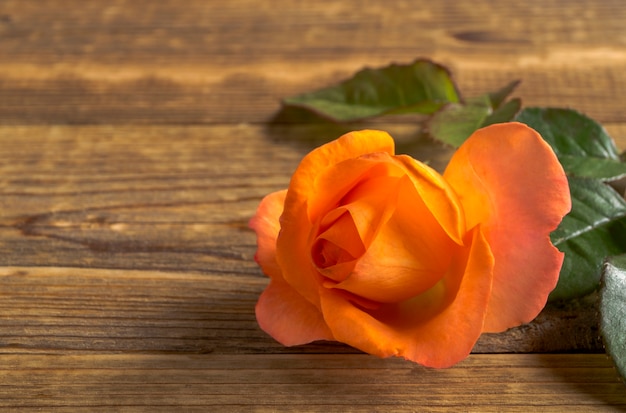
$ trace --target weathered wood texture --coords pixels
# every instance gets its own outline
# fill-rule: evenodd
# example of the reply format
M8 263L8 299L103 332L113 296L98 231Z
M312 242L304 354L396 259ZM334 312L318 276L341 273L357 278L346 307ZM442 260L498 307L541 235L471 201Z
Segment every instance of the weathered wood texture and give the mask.
M2 0L0 4L0 123L191 123L264 122L275 112L282 97L320 87L343 78L365 65L378 66L394 61L408 62L422 55L451 66L465 94L473 95L497 88L516 78L524 80L518 93L528 105L573 106L604 122L624 121L622 96L626 95L625 8L620 0L573 1L555 0L505 1L476 0L472 1L313 1L282 0L279 7L272 2L255 0L215 1L191 0L182 5L177 0L149 1L120 0L114 1L49 0L33 2Z
M254 318L254 303L268 281L252 260L256 240L246 224L264 194L285 187L300 157L322 141L338 136L342 129L316 125L268 124L278 109L280 98L341 80L365 65L379 66L426 56L451 67L463 92L469 96L495 89L519 77L523 81L516 93L528 105L571 106L603 122L623 150L626 146L626 30L626 10L620 1L409 1L274 2L260 1L36 1L0 0L0 281L0 406L1 410L88 411L134 410L169 411L176 407L194 410L272 411L294 409L300 411L527 411L529 405L544 411L598 411L626 406L626 392L609 363L600 353L594 298L567 307L548 307L535 322L503 334L483 336L474 350L478 353L454 369L434 372L400 360L377 360L340 344L318 343L291 349L280 346L259 329ZM373 124L397 137L399 148L442 168L450 150L416 138L418 129L413 120L389 119ZM532 355L511 353L578 352L573 355Z
M4 357L0 370L0 380L11 385L0 387L0 408L4 410L37 409L42 411L93 412L132 411L170 412L183 405L185 412L215 411L380 412L416 411L421 412L527 412L534 409L543 412L584 412L615 411L626 406L626 400L622 395L623 384L617 381L611 363L602 355L473 355L454 369L432 370L396 359L381 360L363 355L333 355L199 356L172 354L153 355L13 355Z

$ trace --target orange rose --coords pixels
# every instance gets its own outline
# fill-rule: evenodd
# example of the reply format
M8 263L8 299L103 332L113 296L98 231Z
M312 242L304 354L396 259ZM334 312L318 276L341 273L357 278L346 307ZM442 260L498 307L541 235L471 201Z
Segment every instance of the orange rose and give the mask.
M554 153L538 133L521 123L503 123L478 130L457 150L443 175L406 155L394 155L393 139L383 131L354 131L309 153L295 171L288 189L270 194L261 203L249 226L257 232L258 249L255 258L271 281L257 303L256 314L260 327L284 345L296 345L318 340L336 340L381 357L400 356L426 366L448 367L467 357L482 332L499 332L530 321L541 311L556 284L563 257L548 237L571 207L567 179Z

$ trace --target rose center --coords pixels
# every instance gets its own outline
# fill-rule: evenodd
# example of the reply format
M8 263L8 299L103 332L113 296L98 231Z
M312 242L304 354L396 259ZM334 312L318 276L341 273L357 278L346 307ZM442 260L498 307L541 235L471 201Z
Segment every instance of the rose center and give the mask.
M316 266L320 269L325 269L332 266L354 260L356 257L352 256L349 252L330 241L320 238L315 243L313 247L313 259Z
M447 274L451 261L451 257L455 255L457 246L444 230L429 208L418 190L418 185L425 185L429 182L419 181L415 182L407 177L394 180L385 180L386 186L382 186L382 182L369 180L354 191L349 203L342 208L350 210L350 214L344 214L328 228L326 232L334 231L332 238L321 233L314 245L316 247L318 271L336 283L323 284L330 288L340 289L366 299L382 303L400 302L428 291ZM332 241L332 245L325 243L318 245L320 238ZM358 243L363 248L355 251L349 249ZM381 200L380 192L386 193ZM328 262L331 266L323 266Z
M342 281L349 275L353 268L357 259L365 253L365 247L350 212L340 207L328 214L325 224L325 230L317 237L312 246L311 251L312 262L320 273L326 277L338 282Z

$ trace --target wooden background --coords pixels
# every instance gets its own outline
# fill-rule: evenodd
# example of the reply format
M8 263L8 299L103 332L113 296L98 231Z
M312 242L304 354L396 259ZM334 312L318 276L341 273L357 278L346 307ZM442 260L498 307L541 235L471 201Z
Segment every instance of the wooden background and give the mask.
M263 195L286 186L300 158L322 141L338 137L338 128L271 122L280 108L280 98L336 83L364 66L377 67L427 57L450 67L465 97L499 88L515 78L523 80L516 93L526 105L573 107L603 123L623 150L626 146L626 8L620 0L569 1L561 0L495 1L483 0L281 1L0 0L0 411L386 411L611 411L626 407L626 388L619 380L598 339L595 298L546 309L535 322L503 334L483 336L468 359L452 369L430 370L399 359L380 360L334 342L284 349L257 327L253 307L267 280L253 261L255 237L246 225ZM402 148L441 167L450 151L430 142L414 141L419 129L413 119L376 121L375 126L391 131Z

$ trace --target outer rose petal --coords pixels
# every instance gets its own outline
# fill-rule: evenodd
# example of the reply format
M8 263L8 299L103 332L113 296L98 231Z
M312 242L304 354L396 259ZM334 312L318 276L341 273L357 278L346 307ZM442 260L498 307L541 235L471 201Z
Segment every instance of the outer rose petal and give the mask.
M320 312L316 307L301 296L279 277L272 280L260 297L256 307L256 317L260 327L283 345L290 346L303 344L318 340L335 340Z
M465 211L468 228L479 223L484 226L487 239L495 258L495 270L492 296L489 305L484 331L497 332L531 321L544 307L549 293L555 288L564 255L551 244L549 234L554 230L571 207L567 179L561 166L552 150L536 131L520 123L494 124L477 131L456 151L443 176L454 188L459 195Z
M356 306L341 295L330 290L322 293L322 307L325 319L336 339L364 351L381 357L400 356L428 367L449 367L467 357L480 335L490 296L492 283L493 255L478 226L468 237L473 237L470 248L465 249L465 255L457 256L446 279L423 295L396 305L384 306L377 310L367 310Z
M249 227L253 229L257 235L257 251L255 255L255 259L262 269L265 274L271 277L279 276L282 278L281 271L276 261L276 242L280 228L279 218L283 211L284 202L287 191L282 190L268 195L261 201L255 215L249 220Z
M319 340L333 340L332 335L325 323L319 310L296 292L283 280L282 272L276 261L276 242L280 229L279 218L283 211L284 201L287 191L283 190L267 195L261 202L254 217L250 220L249 225L257 234L257 250L255 259L261 267L264 273L273 279L260 297L256 307L256 317L261 328L284 345L297 345Z
M308 200L316 198L316 179L327 168L348 159L356 158L362 155L379 152L387 152L393 155L394 147L393 139L386 133L378 131L361 131L346 134L336 140L317 148L304 157L292 177L285 201L284 214L280 217L281 231L276 242L276 256L284 277L289 284L311 303L319 307L319 294L316 290L323 281L311 263L310 250L310 233L312 226L308 213Z
M320 174L316 176L314 189L315 197L308 200L307 207L310 222L326 221L325 215L339 204L348 205L355 201L365 201L369 203L376 199L384 205L372 205L372 213L379 215L382 210L394 207L389 201L388 195L395 190L394 177L398 178L406 175L406 171L401 167L395 164L394 157L385 152L378 152L354 159L350 159L328 167Z

